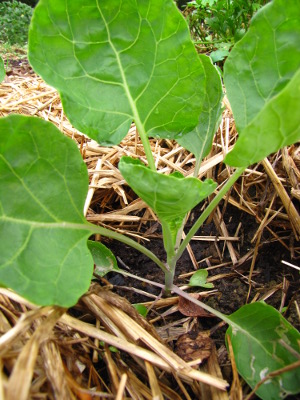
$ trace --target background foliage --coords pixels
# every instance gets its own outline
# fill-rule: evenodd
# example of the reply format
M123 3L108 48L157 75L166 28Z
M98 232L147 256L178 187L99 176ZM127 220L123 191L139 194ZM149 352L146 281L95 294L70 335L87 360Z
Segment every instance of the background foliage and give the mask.
M230 48L241 38L247 30L251 19L257 10L270 1L270 0L203 0L196 0L187 2L184 10L192 36L200 52L213 51L211 55L213 61L216 62L223 60L229 53Z
M33 10L29 5L14 0L12 1L8 1L0 2L0 42L11 45L17 44L18 45L23 46L27 43L28 33L28 29Z
M21 0L18 2L26 4L32 7L35 7L37 4L39 0ZM0 3L7 2L12 2L15 0L0 0Z

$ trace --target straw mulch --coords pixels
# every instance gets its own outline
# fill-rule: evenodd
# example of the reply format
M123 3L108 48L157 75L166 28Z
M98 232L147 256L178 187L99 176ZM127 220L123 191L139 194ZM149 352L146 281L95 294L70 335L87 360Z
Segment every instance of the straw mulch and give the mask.
M199 342L185 344L183 355L189 351L192 357L185 361L175 353L165 339L172 330L175 339L188 332L193 324L193 318L189 317L157 332L151 324L141 317L127 301L112 291L110 286L103 281L103 285L92 284L89 292L70 310L53 307L38 308L7 289L0 289L0 323L2 336L0 340L0 399L110 399L228 399L225 381L222 376L219 364L222 354L216 351L214 343L203 333ZM142 201L133 197L117 168L120 157L125 154L145 159L134 125L121 145L108 148L102 147L73 128L65 117L58 94L31 71L24 60L23 64L13 63L5 80L0 87L0 117L15 113L42 118L53 123L66 135L73 138L77 143L90 174L90 186L85 209L86 218L93 223L102 225L144 241L151 240L155 231L146 227L155 226L156 217ZM256 258L262 245L262 233L267 230L271 241L277 241L289 251L293 260L299 256L300 217L294 204L296 199L300 200L300 152L298 146L292 146L281 151L248 170L225 199L223 206L216 209L213 218L219 236L197 237L193 239L213 241L222 253L228 249L232 265L236 268L250 259L250 269L247 277L250 284L254 270ZM232 171L221 162L237 137L229 104L225 103L224 115L210 155L202 164L199 177L214 177L221 186ZM177 170L187 176L193 175L194 157L174 142L166 140L153 141L152 145L157 167L166 174ZM252 238L253 247L243 257L239 255L241 223L234 236L230 236L223 218L228 203L255 217L259 227ZM148 302L146 307L153 308L158 316L167 309L178 308L178 297ZM230 389L232 398L241 398L241 386L232 362L234 381ZM196 269L199 262L189 247L191 261ZM210 257L206 257L207 266L211 268Z

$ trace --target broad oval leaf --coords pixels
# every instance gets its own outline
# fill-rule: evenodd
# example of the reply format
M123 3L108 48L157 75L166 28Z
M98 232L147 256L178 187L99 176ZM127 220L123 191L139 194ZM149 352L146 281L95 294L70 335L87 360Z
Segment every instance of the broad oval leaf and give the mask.
M205 93L203 107L199 119L198 124L195 129L181 137L176 139L179 144L194 154L197 160L201 161L209 152L211 148L213 137L217 130L221 115L221 110L223 94L221 79L219 73L212 63L210 57L201 54L199 57L204 69L205 79Z
M62 99L64 109L69 119L76 128L103 144L118 144L127 133L134 119L140 134L165 137L172 137L187 132L195 127L201 110L204 84L203 77L203 69L191 40L186 22L172 0L145 1L141 0L86 0L40 0L34 12L29 33L29 60L35 71L41 75L46 82L58 89Z
M134 192L150 206L158 216L163 226L164 227L165 223L171 233L173 244L175 243L177 233L180 228L187 213L215 190L217 184L210 179L205 180L203 182L196 178L185 178L179 173L168 175L164 175L151 170L138 160L127 157L122 157L119 163L119 169L125 179Z
M237 311L229 316L232 324L228 329L227 333L230 337L234 353L237 368L240 374L252 388L270 373L277 370L285 367L299 360L299 351L300 335L298 331L288 323L284 317L274 308L262 302L258 302L243 306ZM256 392L258 396L265 400L276 400L300 392L300 367L276 376L262 384Z
M274 0L259 11L253 19L249 29L241 41L236 44L226 62L224 68L224 79L228 98L230 102L239 134L239 139L242 143L236 147L224 161L233 166L246 166L263 158L282 147L300 139L299 132L293 131L293 127L300 124L299 104L300 88L296 75L300 68L300 0L287 2L283 0ZM263 120L267 120L271 123L272 135L268 134L268 127L264 123L266 130L255 130ZM292 117L292 121L287 121L286 112ZM278 99L283 94L284 102ZM282 92L289 86L289 90L282 94ZM292 104L295 98L297 103ZM287 97L289 101L285 104Z
M101 277L105 275L109 272L119 270L116 259L113 253L106 246L99 242L91 241L93 240L88 240L88 247L93 257L95 267L93 268L97 275L101 276Z
M4 80L5 76L5 73L4 62L1 56L0 58L0 83Z
M91 234L86 227L87 223L83 215L83 209L88 187L88 176L86 167L75 143L64 135L52 124L37 118L14 115L0 119L0 283L16 291L38 305L57 305L68 307L75 304L79 297L88 289L93 269L93 261L87 246L87 238Z

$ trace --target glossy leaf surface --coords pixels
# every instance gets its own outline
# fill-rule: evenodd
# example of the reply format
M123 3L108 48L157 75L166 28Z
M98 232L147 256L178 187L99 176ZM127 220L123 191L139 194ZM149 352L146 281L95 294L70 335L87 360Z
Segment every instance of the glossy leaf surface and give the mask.
M87 170L75 143L64 135L53 125L37 118L14 115L0 119L0 281L2 285L11 288L35 303L42 305L57 305L68 307L75 304L79 297L88 289L93 269L93 261L87 246L87 238L91 233L86 228L87 224L83 215L83 209L88 187L88 179Z
M221 110L223 94L221 79L219 73L213 65L210 58L204 55L200 55L199 58L203 66L205 78L205 92L204 101L198 124L195 129L185 135L181 138L177 138L178 143L182 146L187 149L195 155L197 159L201 161L209 152L211 148L213 137L216 132L221 115Z
M212 180L208 179L203 182L195 178L184 178L182 174L176 173L169 175L163 175L155 171L151 170L139 161L128 157L122 157L119 164L119 169L126 181L139 197L145 201L155 212L158 216L163 226L167 227L172 237L172 244L174 245L177 233L182 224L186 214L194 207L213 192L217 185Z
M274 0L259 11L254 18L248 31L245 35L234 47L225 64L224 71L224 79L228 98L230 102L239 134L237 145L224 161L233 166L246 166L260 160L281 147L292 143L300 139L300 131L296 128L300 123L299 103L300 99L299 71L300 67L300 0L288 2L281 0Z
M172 0L145 1L141 0L86 0L40 0L35 10L29 34L29 60L35 71L41 75L46 82L59 90L66 114L76 128L103 144L118 144L127 133L133 119L140 133L165 137L173 137L193 129L197 124L202 105L204 83L203 78L203 69L191 40L186 22Z
M5 72L4 63L3 59L0 56L0 83L4 80L5 76Z
M88 247L93 257L94 262L95 266L94 267L95 273L101 277L114 270L119 270L116 259L113 253L104 245L102 243L89 240L88 243Z
M284 317L275 309L262 302L258 302L243 306L229 317L233 324L227 331L230 337L238 370L240 374L252 388L271 372L285 367L299 360L299 351L300 335L298 331L288 323ZM256 394L265 400L273 400L286 397L289 394L297 394L300 390L300 368L298 368L279 375L267 381L257 390Z

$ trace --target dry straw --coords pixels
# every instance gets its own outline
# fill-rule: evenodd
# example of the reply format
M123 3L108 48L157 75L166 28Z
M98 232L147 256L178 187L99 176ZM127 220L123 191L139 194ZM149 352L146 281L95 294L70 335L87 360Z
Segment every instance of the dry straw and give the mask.
M166 329L156 331L152 325L138 315L127 301L109 290L104 290L95 284L73 309L67 310L55 307L38 308L6 289L0 289L0 323L2 336L0 340L0 399L108 399L181 399L185 398L228 399L215 350L205 365L191 366L174 353L157 332L166 338L173 330L175 339L193 326L193 318L173 319L172 324ZM0 86L0 117L13 113L39 117L53 123L65 134L76 141L89 171L90 185L84 212L88 221L113 229L144 241L159 237L155 214L129 190L117 167L121 155L128 155L146 161L134 124L120 145L109 148L101 146L72 127L64 114L58 94L31 71L26 62L13 61L4 82ZM247 260L252 260L252 269L247 279L250 287L255 267L255 259L262 244L261 240L263 231L268 231L272 241L278 241L296 257L300 250L295 244L300 234L300 218L294 203L299 197L300 155L299 148L295 145L279 152L263 162L248 169L213 215L217 235L198 237L193 239L210 242L219 261L213 265L211 256L200 261L207 263L208 269L230 264L236 269L229 274L218 275L213 279L219 279L239 273L237 268ZM237 137L229 104L225 101L225 109L222 122L209 157L202 164L199 177L214 177L221 186L232 171L221 163ZM157 168L167 174L177 170L187 176L192 175L195 161L193 155L171 140L152 140L151 144ZM242 258L238 252L241 241L242 221L234 235L230 234L222 218L229 204L254 217L259 225L257 233L253 233L254 248ZM156 300L145 304L157 313L156 321L179 309L175 298ZM234 369L235 378L231 393L232 397L240 395L240 385ZM200 264L190 246L191 271ZM231 261L223 263L225 249L229 252Z

